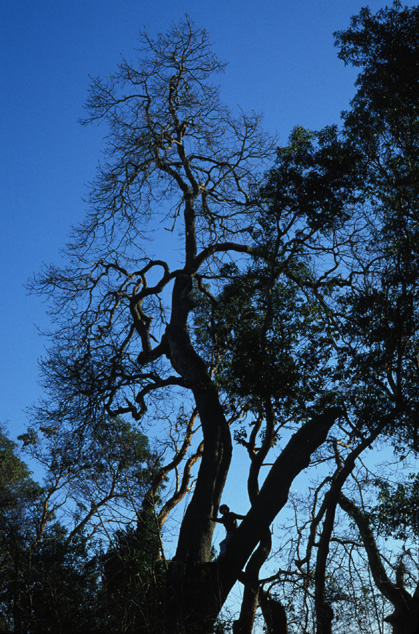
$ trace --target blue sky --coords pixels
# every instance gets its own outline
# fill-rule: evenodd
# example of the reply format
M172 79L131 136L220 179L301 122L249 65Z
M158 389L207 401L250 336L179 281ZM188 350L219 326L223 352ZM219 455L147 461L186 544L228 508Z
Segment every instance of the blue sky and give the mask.
M285 143L290 130L296 124L315 129L337 121L353 94L354 72L338 61L333 44L333 31L347 27L350 17L366 4L357 0L257 0L194 0L2 0L0 7L0 128L1 132L0 207L1 310L0 315L0 422L7 423L13 438L23 431L26 421L25 410L40 394L37 378L37 360L43 353L45 341L37 335L36 325L46 328L45 306L38 297L28 297L23 284L45 262L58 261L71 226L81 220L85 208L82 201L99 159L105 130L98 128L82 128L78 123L87 94L89 75L102 75L112 71L122 55L130 59L136 46L138 28L145 27L152 34L166 30L170 22L188 13L197 23L207 28L218 56L230 62L226 74L222 79L224 100L230 105L265 112L266 129L279 132L280 142ZM367 4L376 12L385 2L373 0Z

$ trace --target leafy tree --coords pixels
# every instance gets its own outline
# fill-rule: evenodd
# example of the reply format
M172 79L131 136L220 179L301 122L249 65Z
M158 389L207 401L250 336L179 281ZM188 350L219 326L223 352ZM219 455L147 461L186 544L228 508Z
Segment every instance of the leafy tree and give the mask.
M95 631L95 605L97 598L98 568L87 547L85 536L80 532L69 546L67 536L67 530L45 514L45 490L32 480L27 466L17 455L17 445L8 439L2 431L0 438L1 489L0 540L1 555L0 587L1 632L35 632L76 632Z
M103 558L103 586L104 600L103 607L106 626L110 632L119 631L142 632L157 631L160 626L164 625L164 612L166 608L166 581L167 564L160 556L160 540L158 520L151 508L146 508L139 515L135 529L130 527L114 534L109 548Z
M100 585L100 568L91 548L89 548L86 537L79 533L71 543L67 544L67 532L63 526L53 522L45 531L41 541L35 546L31 545L26 551L27 562L20 572L20 596L22 615L19 627L12 631L37 633L56 632L66 634L71 632L102 631L98 617L98 593Z
M37 505L42 492L41 487L34 482L26 465L17 455L17 445L6 436L5 431L1 429L0 438L0 467L1 471L0 484L0 567L1 580L0 585L1 624L3 631L19 631L21 621L24 617L24 611L20 598L20 578L25 558L25 547L29 538L40 536L41 526L34 526L32 511Z
M162 577L160 588L164 587L164 561L161 557L160 523L156 510L158 487L152 465L148 464L148 480L145 474L145 461L152 458L146 438L120 419L96 426L96 439L82 445L80 438L70 446L66 438L58 438L59 432L44 430L49 443L42 451L33 429L22 438L49 469L44 488L32 481L27 467L16 454L17 445L1 434L1 541L0 598L2 631L23 633L74 632L130 631L144 622L144 611L148 603L161 611L157 600L151 600L149 589L154 587L157 573ZM119 530L112 529L103 507L124 497L132 502L131 516L119 509ZM108 538L111 542L105 553L91 537L97 527L97 519L102 526L106 521ZM89 490L93 500L96 490L102 492L104 501L83 509L83 493ZM66 528L55 519L58 511L70 528ZM114 491L111 497L107 494L110 477ZM136 530L132 529L132 516L136 517ZM154 495L146 494L152 482ZM123 489L123 480L130 489ZM71 508L78 501L77 509Z
M67 537L68 543L80 532L87 530L92 534L115 523L119 525L124 514L127 522L140 510L143 498L150 487L158 467L158 458L150 449L147 437L122 418L112 418L100 416L87 427L80 426L75 432L63 426L41 426L38 432L32 427L20 437L27 452L43 466L45 473L45 495L46 521L61 512L69 531Z
M343 129L329 128L318 133L308 133L298 128L291 137L289 146L280 150L266 190L273 202L272 217L268 216L272 244L287 210L302 218L307 215L294 239L295 253L308 259L302 240L318 224L319 192L326 196L335 212L322 224L326 235L333 235L333 243L319 242L310 248L317 251L317 276L313 278L313 270L293 275L309 297L316 299L324 309L335 351L329 362L334 390L341 395L345 410L345 422L353 432L335 440L348 450L341 456L335 443L332 455L338 469L330 471L325 482L330 481L312 519L306 557L299 559L295 575L312 576L317 632L332 632L334 609L328 586L328 572L340 493L362 452L379 438L388 438L398 452L417 452L417 355L418 313L417 227L418 87L417 39L419 14L417 8L403 8L396 3L374 15L366 8L352 20L350 28L335 35L341 59L361 68L357 81L357 92L349 111L343 115ZM416 632L418 615L412 611L404 626L408 632ZM307 569L320 525L322 530L317 542L314 571ZM395 633L401 627L394 619L389 618Z
M419 500L419 478L417 474L411 474L409 479L405 483L400 482L396 485L392 485L388 482L380 478L375 481L379 491L378 498L378 503L372 513L374 519L374 523L384 534L393 536L399 539L406 539L411 536L417 537L419 530L418 520L419 516L418 508Z

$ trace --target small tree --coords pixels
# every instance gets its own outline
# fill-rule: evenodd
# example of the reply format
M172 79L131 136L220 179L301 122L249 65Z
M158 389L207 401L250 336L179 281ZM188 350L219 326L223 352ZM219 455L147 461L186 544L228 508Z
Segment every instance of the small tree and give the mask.
M43 499L45 523L60 514L69 530L66 540L70 543L78 533L94 534L98 531L112 531L123 523L130 523L141 507L142 501L155 478L159 465L158 457L151 451L147 437L128 422L119 417L111 419L103 414L87 426L82 423L76 431L64 426L41 426L38 432L33 427L19 437L28 453L43 466L45 473L44 494Z
M139 514L136 528L128 527L122 531L116 531L112 538L110 546L103 557L103 620L110 633L118 630L140 632L158 631L159 627L163 627L165 621L164 614L167 604L166 594L167 574L167 564L160 556L160 537L157 517L150 508L146 508Z
M1 632L58 633L96 631L96 622L95 618L99 578L98 566L87 547L85 537L81 530L69 546L65 528L51 518L46 520L44 500L47 494L45 490L32 480L28 468L16 453L17 446L2 433L0 437L1 500L0 527L0 598Z

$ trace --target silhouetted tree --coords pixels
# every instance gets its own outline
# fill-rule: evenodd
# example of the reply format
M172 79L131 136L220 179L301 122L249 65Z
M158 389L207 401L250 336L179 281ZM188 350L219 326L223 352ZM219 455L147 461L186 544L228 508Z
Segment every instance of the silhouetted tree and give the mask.
M52 632L57 633L96 631L96 616L99 581L99 568L82 532L69 544L67 530L51 517L46 517L44 503L46 491L32 480L27 465L17 456L17 446L2 433L0 437L1 500L0 527L0 593L1 631L19 634Z
M111 417L130 414L138 422L177 419L176 432L182 438L177 408L179 401L189 404L194 413L183 427L183 440L168 463L177 469L179 456L184 461L185 480L172 499L173 504L190 487L191 468L199 460L192 496L180 525L176 553L166 573L165 609L157 630L180 633L211 632L218 614L236 580L243 580L246 602L235 626L238 631L251 631L259 593L259 571L269 552L270 526L287 501L292 480L312 463L314 452L330 465L327 482L330 484L311 525L307 558L299 561L299 575L313 584L317 634L331 633L334 614L326 574L342 488L352 474L358 459L379 437L417 449L418 410L418 8L404 9L397 3L373 16L366 8L337 36L341 59L360 68L357 92L339 130L336 125L315 133L296 127L287 146L278 149L272 167L264 177L266 161L273 161L273 142L261 130L259 117L242 113L234 115L221 102L213 76L224 69L212 52L205 32L187 18L154 39L142 33L140 59L123 63L107 80L94 79L85 122L105 122L108 126L107 160L100 168L86 221L76 228L67 253L69 267L47 267L33 287L50 297L56 331L52 334L49 356L42 363L47 396L35 415L38 424L51 431L57 424L74 434L91 429L105 411ZM247 450L251 465L248 479L249 511L229 543L225 557L211 562L212 530L232 458L231 426L237 440ZM136 533L121 533L117 552L130 551L138 538ZM192 422L198 418L202 435L191 443ZM311 578L308 569L311 553L316 548L315 569ZM325 443L333 426L333 442ZM317 528L322 525L321 536L316 544Z

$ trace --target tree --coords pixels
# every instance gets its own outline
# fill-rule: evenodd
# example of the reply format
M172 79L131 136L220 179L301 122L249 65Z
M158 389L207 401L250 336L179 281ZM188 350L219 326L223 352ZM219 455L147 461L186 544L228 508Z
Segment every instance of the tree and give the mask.
M405 535L402 541L393 540L396 533L390 530L391 518L390 504L386 504L390 523L382 519L382 507L377 505L376 489L373 484L375 477L368 460L364 458L365 464L360 463L345 483L345 493L340 495L332 534L328 540L329 548L324 584L326 601L333 611L332 630L334 634L345 632L368 634L373 631L388 632L414 632L416 625L418 566L416 554L417 538ZM290 628L292 632L316 631L315 592L318 581L318 554L325 544L322 523L330 503L328 499L329 478L314 484L293 499L294 519L290 515L275 532L278 536L277 550L278 572L262 580L264 587L285 606ZM380 487L397 477L398 463L395 459L393 467L387 463L379 480ZM393 512L398 513L397 500Z
M1 474L0 589L1 631L18 633L75 632L96 631L96 621L95 617L99 577L98 565L87 546L87 540L81 530L69 545L66 529L51 517L46 520L44 500L47 494L44 488L34 482L26 465L17 455L17 445L0 433L0 462Z
M147 437L128 422L119 417L112 419L103 415L86 427L81 426L73 432L58 425L41 426L37 432L33 426L19 437L29 455L41 464L45 474L43 503L45 524L58 515L62 517L69 531L66 539L70 543L77 534L87 532L92 536L98 531L112 532L112 527L131 522L140 510L143 500L155 479L159 466L158 456L150 449Z
M160 536L157 518L150 508L146 508L139 515L135 528L131 527L115 532L108 549L103 556L103 622L107 632L119 631L140 632L158 631L165 623L167 562L159 556L160 550Z
M394 612L385 618L391 624L394 634L410 634L417 631L418 618L419 582L411 595L406 588L405 577L406 569L403 554L400 558L397 565L395 582L391 581L386 571L369 523L368 516L357 507L355 503L342 494L339 501L343 509L350 514L356 524L361 536L368 559L374 581L378 589L394 606Z
M40 542L36 545L27 543L24 554L26 561L20 570L20 607L22 614L19 624L14 623L14 632L31 632L42 634L47 632L64 634L102 631L98 613L98 599L100 584L100 567L92 546L81 531L69 544L67 540L67 530L57 522L53 522L47 527Z
M186 491L193 464L200 463L191 500L181 523L175 556L169 567L165 632L209 632L234 582L244 581L246 600L235 631L251 632L257 600L275 612L259 582L259 571L270 549L270 527L287 501L293 478L309 467L318 449L328 469L328 488L309 529L308 556L317 547L313 583L317 634L331 633L334 614L327 586L327 568L341 493L360 456L380 438L406 442L413 452L417 447L417 235L417 30L418 10L394 6L375 15L364 9L347 31L336 35L343 59L361 67L357 93L339 131L336 125L315 133L296 127L288 146L277 150L274 165L264 177L265 162L273 159L274 142L261 131L259 116L241 113L235 116L223 105L211 77L224 68L211 51L206 33L186 19L155 39L143 33L141 56L134 64L124 61L108 80L93 80L86 122L105 122L109 127L107 161L99 170L86 222L74 230L67 268L47 267L33 287L49 296L55 325L49 355L42 363L47 397L36 413L38 424L52 430L57 424L68 433L92 429L106 412L111 417L130 414L138 422L181 420L176 404L187 401L193 414L183 428L184 440L170 463L177 469L179 457L185 460ZM232 458L231 427L249 455L249 510L221 559L211 562L211 542L215 517ZM193 416L198 417L202 438L191 440ZM302 578L309 579L309 557L300 564ZM267 476L260 475L269 455L273 459ZM400 75L401 55L410 70ZM179 257L154 255L160 249ZM322 522L322 532L317 546L314 538Z
M301 226L300 235L316 225L319 195L326 192L332 213L334 243L326 249L324 242L318 245L318 269L326 263L329 269L314 278L305 272L295 276L308 295L316 297L324 308L336 353L332 376L336 391L341 393L345 411L345 422L354 432L335 440L348 450L341 457L336 443L331 454L338 469L329 472L322 486L325 491L311 521L306 558L297 560L304 570L293 572L313 581L317 632L331 633L334 616L333 602L327 587L333 535L341 492L361 453L379 439L387 438L399 452L417 452L417 387L418 281L417 258L418 72L417 41L419 14L417 8L403 8L396 3L374 15L366 8L352 20L350 28L336 35L341 59L361 68L357 81L358 89L349 111L344 113L342 131L332 127L315 134L296 129L288 147L280 149L267 189L276 210L275 220L281 222L285 209L293 210L296 215L308 210L308 223ZM417 614L410 607L410 620L404 623L408 632L417 630ZM314 546L316 552L314 570L308 568ZM401 627L396 617L389 617L395 632ZM400 611L400 601L411 603L401 591L396 612ZM335 222L337 210L346 221L339 226ZM335 167L328 172L329 161L333 161ZM315 539L321 525L322 529L316 544Z
M23 618L23 609L20 599L19 579L25 546L29 535L36 534L36 528L31 525L31 510L37 503L43 490L32 479L28 468L18 456L16 452L17 446L6 435L2 428L0 435L0 509L0 550L1 564L0 571L1 575L0 592L1 618L1 626L4 631L10 631L13 623L15 629L19 632L21 619Z
M177 551L171 574L176 596L169 615L171 627L179 628L179 622L191 628L190 621L213 621L244 563L285 501L292 477L308 463L312 451L321 443L336 418L337 410L326 411L302 428L285 452L261 501L246 523L245 542L231 555L235 566L203 565L209 562L213 527L212 517L216 513L230 463L231 445L229 426L213 379L187 331L194 291L206 293L202 275L216 273L224 257L256 253L256 247L250 245L250 232L260 206L253 198L257 178L274 145L261 131L258 116L241 114L235 118L220 102L218 92L207 80L223 68L209 49L206 33L186 20L155 40L143 35L143 57L136 66L123 62L117 73L106 82L95 80L88 106L92 121L105 120L110 126L109 163L102 168L91 197L92 209L85 224L77 229L69 255L72 264L63 271L51 266L38 281L38 290L52 289L55 305L52 312L58 324L50 354L42 366L54 404L43 404L40 414L44 423L61 421L78 426L91 423L104 406L111 415L130 413L138 419L145 413L147 396L168 387L192 392L202 427L204 446L194 493L181 526ZM167 262L144 254L138 239L150 230L149 217L157 223L156 208L169 230L178 225L183 235L183 263L174 271ZM291 470L287 469L302 436L308 440ZM283 493L278 497L272 494L279 480ZM169 286L172 294L169 306L165 307ZM188 597L184 605L179 597Z

